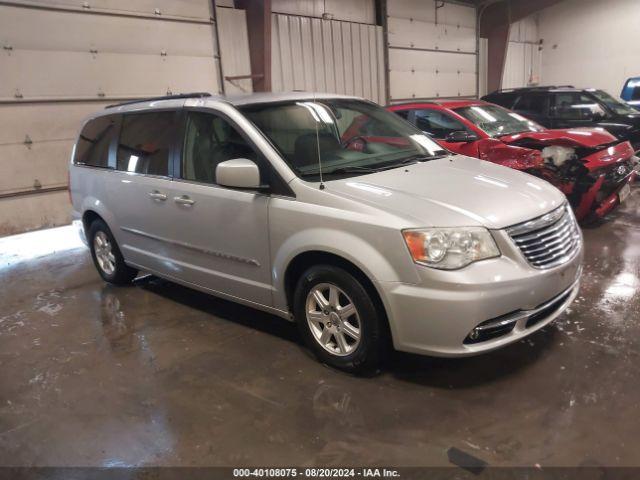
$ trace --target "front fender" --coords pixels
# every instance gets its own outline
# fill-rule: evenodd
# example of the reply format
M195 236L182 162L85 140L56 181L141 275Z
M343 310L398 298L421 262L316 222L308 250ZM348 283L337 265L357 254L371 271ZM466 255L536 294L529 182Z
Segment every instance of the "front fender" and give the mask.
M382 281L389 282L417 283L420 279L408 252L401 252L406 254L406 261L399 265L394 266L389 260L372 242L351 233L340 230L327 228L312 228L300 231L288 237L275 253L272 268L274 288L274 303L277 308L288 309L287 304L284 274L293 259L303 253L315 251L332 254L342 258L350 262L360 269L375 285ZM401 248L406 249L402 242L401 235L399 231L397 245Z

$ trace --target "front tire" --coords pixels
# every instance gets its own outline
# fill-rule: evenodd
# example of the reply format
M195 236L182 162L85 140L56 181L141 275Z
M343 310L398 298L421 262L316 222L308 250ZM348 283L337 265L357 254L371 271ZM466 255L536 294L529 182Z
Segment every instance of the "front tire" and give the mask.
M340 268L328 265L320 265L309 268L299 279L294 296L294 315L302 336L309 347L320 361L338 369L357 374L369 373L377 369L382 359L386 343L384 336L384 314L377 309L367 289L350 273Z
M105 222L101 220L95 220L90 225L87 236L94 264L100 275L106 282L118 285L123 285L131 283L138 273L136 269L127 266L114 237Z

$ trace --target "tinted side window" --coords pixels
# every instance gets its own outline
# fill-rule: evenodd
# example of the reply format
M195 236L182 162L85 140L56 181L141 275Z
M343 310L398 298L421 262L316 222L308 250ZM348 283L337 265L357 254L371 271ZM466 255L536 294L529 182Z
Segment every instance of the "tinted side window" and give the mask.
M595 100L588 96L575 92L564 92L554 94L554 109L555 117L564 119L581 120L591 120L594 114L605 115L605 111Z
M467 131L466 127L459 121L442 112L435 110L425 109L423 110L415 110L415 123L416 127L436 138L443 139L449 134L456 131Z
M117 129L116 117L112 116L103 116L89 121L83 128L78 140L75 151L74 163L84 165L107 168L108 166L108 157L109 145Z
M235 128L224 119L212 114L200 112L188 112L183 149L182 178L205 183L215 183L215 170L217 165L222 162L233 159L244 158L258 163L258 157L256 153Z
M542 94L530 94L521 96L516 102L514 106L514 110L532 113L542 115L546 115L547 111L546 102L546 95Z
M125 114L122 121L122 125L117 154L117 170L154 175L169 176L169 161L172 141L177 123L175 112L166 111L164 112L154 112L135 114Z
M409 116L410 110L397 110L393 112L405 120L409 120Z

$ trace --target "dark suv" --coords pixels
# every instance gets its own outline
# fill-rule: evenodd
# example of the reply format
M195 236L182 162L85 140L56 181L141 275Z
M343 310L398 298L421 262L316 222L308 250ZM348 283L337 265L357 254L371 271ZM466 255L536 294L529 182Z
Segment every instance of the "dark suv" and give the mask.
M483 100L494 103L515 111L528 118L549 128L558 129L581 127L600 127L607 130L621 140L629 140L636 152L640 149L640 113L627 104L613 97L602 90L590 89L578 89L571 86L549 86L502 90L494 92L482 97Z

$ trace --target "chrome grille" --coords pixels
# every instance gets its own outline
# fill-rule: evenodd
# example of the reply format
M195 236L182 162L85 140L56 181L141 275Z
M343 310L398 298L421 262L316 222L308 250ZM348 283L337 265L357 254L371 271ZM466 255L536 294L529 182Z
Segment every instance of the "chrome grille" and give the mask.
M533 220L507 228L507 232L528 261L535 268L545 269L560 265L568 261L576 255L579 250L581 242L581 237L579 229L569 206L566 205Z

